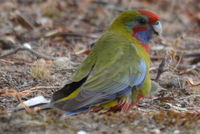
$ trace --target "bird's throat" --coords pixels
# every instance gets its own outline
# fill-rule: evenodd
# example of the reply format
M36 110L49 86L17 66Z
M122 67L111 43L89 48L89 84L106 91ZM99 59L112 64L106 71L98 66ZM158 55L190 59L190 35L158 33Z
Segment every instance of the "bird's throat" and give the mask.
M132 36L138 40L140 45L144 48L147 53L150 54L150 48L149 44L146 44L141 41L137 36L134 35Z
M138 40L142 46L146 51L148 53L150 53L150 49L149 44L148 44L150 40L152 37L152 35L153 31L151 30L143 30L141 31L133 31L133 32L132 36Z

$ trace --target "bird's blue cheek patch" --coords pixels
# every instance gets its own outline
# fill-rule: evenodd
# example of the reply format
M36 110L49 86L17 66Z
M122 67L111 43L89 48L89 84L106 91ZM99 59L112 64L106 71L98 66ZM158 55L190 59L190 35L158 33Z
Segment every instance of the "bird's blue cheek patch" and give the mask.
M151 30L147 30L143 31L140 31L136 33L136 36L142 43L147 44L148 44L150 40L152 37L152 35L153 31Z

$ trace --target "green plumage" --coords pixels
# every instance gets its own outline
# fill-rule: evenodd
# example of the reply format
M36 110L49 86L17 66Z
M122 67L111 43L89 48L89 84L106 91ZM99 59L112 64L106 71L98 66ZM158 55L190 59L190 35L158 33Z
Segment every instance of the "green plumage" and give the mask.
M132 29L130 29L130 24L135 27L137 24L137 18L142 16L147 17L143 15L136 11L128 11L123 13L115 19L111 25L108 30L96 43L92 49L86 60L82 63L73 76L69 81L71 82L64 87L64 88L58 91L53 95L52 102L53 106L68 112L76 111L82 109L87 109L91 108L95 106L111 108L117 105L121 100L125 100L129 104L137 102L137 96L145 96L149 94L151 86L151 83L149 73L150 60L149 55L144 48L136 38L132 37ZM123 106L120 108L123 109Z

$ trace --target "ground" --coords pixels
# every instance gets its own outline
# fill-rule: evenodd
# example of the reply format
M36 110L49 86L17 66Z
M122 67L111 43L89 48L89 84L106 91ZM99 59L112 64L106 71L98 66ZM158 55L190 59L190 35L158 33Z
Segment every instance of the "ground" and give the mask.
M52 134L56 133L61 134L87 133L102 134L119 133L127 134L131 133L152 134L198 134L200 131L200 72L200 16L198 0L112 0L108 1L100 0L37 0L33 1L29 0L4 0L0 2L0 107L0 134ZM127 113L86 113L68 117L63 117L61 111L55 109L42 111L38 113L28 113L24 111L10 112L10 108L17 106L20 102L31 98L40 95L50 98L53 93L65 84L81 62L87 57L87 52L93 44L107 28L113 18L122 11L129 9L146 9L151 10L160 16L161 21L163 25L163 33L162 37L155 37L151 43L151 77L153 81L157 83L157 90L151 94L151 96L142 100ZM2 56L16 49L25 50L15 52L7 56ZM158 80L155 80L159 69L162 72ZM158 67L163 60L165 64L164 67ZM31 47L31 50L26 47Z

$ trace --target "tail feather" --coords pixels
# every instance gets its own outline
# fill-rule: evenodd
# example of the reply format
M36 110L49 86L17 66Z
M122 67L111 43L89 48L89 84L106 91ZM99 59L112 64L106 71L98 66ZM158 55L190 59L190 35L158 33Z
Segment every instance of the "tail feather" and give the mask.
M41 109L48 109L52 107L51 102L50 104L50 100L47 99L42 96L38 96L36 97L35 97L23 102L23 104L24 104L28 107L32 108L37 107L41 107ZM9 111L17 111L24 110L24 108L20 103L19 105L13 108L10 108Z
M75 115L80 113L89 111L89 107L83 107L85 108L80 108L80 109L68 112L66 112L65 111L64 116L68 116Z

